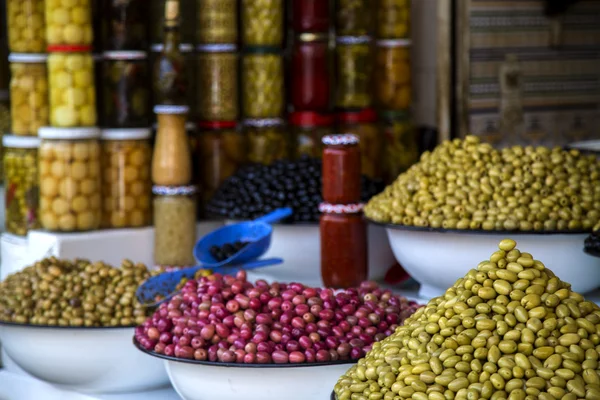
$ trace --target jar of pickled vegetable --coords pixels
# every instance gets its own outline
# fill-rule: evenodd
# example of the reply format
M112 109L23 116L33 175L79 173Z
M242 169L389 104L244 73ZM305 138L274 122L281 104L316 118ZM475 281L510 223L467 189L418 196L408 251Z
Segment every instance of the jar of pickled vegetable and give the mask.
M0 90L0 136L10 133L11 123L10 111L9 96L9 92L6 90ZM3 177L3 163L0 162L0 182ZM3 151L0 139L0 157L2 157Z
M376 7L376 37L382 39L400 39L409 37L410 33L410 17L411 12L410 8L411 4L411 0L378 0L378 3Z
M359 145L360 141L356 135L350 134L342 134L338 135L330 135L323 138L324 149L323 153L322 172L322 194L325 202L333 204L353 204L361 201L361 154Z
M409 115L407 112L386 112L382 114L383 136L383 155L382 159L383 175L386 181L391 183L402 173L419 160L419 147L417 135Z
M6 231L16 235L25 236L29 230L38 229L40 226L38 218L39 195L38 150L40 143L39 138L5 135L2 140L4 148L5 194L5 217Z
M104 107L103 114L106 126L117 128L142 127L150 125L150 92L148 86L149 76L146 52L137 51L117 52L104 52L104 82L103 89Z
M218 44L216 45L204 45L198 46L198 61L196 69L197 73L196 79L197 95L196 101L197 107L197 115L200 120L215 121L228 121L237 120L239 115L238 98L238 60L235 44Z
M259 51L243 55L242 64L242 98L244 117L249 118L277 118L282 116L285 106L284 62L282 54L276 54Z
M196 240L196 188L192 186L175 187L159 186L154 186L152 190L154 195L153 205L154 215L154 260L156 265L181 266L192 266L196 263L193 255L193 251Z
M237 0L197 0L196 7L197 18L196 29L196 42L199 44L233 44L238 42L238 7Z
M8 29L8 39L9 51L17 53L42 53L46 51L46 36L44 0L6 0L7 21Z
M377 72L374 77L375 96L377 105L384 110L404 110L410 107L411 103L411 75L410 52L410 41L401 39L397 40L383 40L377 41L375 54L375 69Z
M343 109L354 108L363 108L372 106L372 76L371 41L370 37L365 36L361 37L346 37L337 37L336 60L336 75L337 79L336 106Z
M253 119L244 121L245 134L247 139L248 147L248 161L252 163L259 163L268 165L277 160L289 158L290 152L290 142L288 134L285 129L285 125L282 119L274 118L276 119Z
M356 36L369 35L372 33L373 9L373 0L337 0L336 7L336 34L339 36Z
M353 134L360 138L361 162L361 168L362 174L374 179L380 179L383 171L380 168L383 151L383 139L379 128L377 114L373 109L366 109L358 111L350 111L338 113L338 132Z
M41 142L39 153L40 196L40 207L39 214L42 227L47 230L67 232L96 230L100 225L102 200L101 191L99 130L95 128L60 128L42 127L39 131Z
M195 8L196 10L196 0L180 0L180 14L182 17L180 20L180 24L181 42L190 45L195 42L195 26L197 23L193 16L196 15ZM150 16L151 20L150 27L150 35L151 43L163 43L163 28L165 16L165 4L166 0L152 0L145 3L150 9Z
M48 78L46 65L47 55L43 54L25 54L11 53L9 58L11 73L10 94L11 92L11 109L12 131L15 135L32 136L37 136L39 127L48 125L49 116L48 95Z
M93 45L94 35L92 21L92 7L90 1L71 1L45 0L46 39L48 46L59 45L70 45L89 46Z
M292 154L294 158L299 158L303 155L307 155L311 157L321 158L323 149L322 139L326 136L334 133L334 117L329 114L321 114L308 111L302 112L295 112L290 115L290 123L293 129L293 145Z
M154 111L157 116L158 124L152 160L152 182L157 185L172 186L179 186L191 184L192 178L191 153L188 136L186 130L186 118L189 108L185 106L155 106Z
M329 0L293 0L292 22L293 28L296 33L328 33L330 28L330 7L331 5Z
M147 128L140 128L136 129L109 129L103 130L101 138L101 150L103 166L102 194L103 202L101 227L108 228L141 227L152 224L151 201L151 194L152 186L150 174L152 149L149 140L152 132Z
M280 47L283 45L284 31L284 0L241 0L242 41L243 45L247 47Z
M148 2L144 0L105 0L104 31L104 38L103 42L105 50L117 51L146 49L148 45ZM153 4L157 0L152 0Z
M93 126L97 124L96 103L96 91L94 81L94 62L91 54L87 53L91 48L84 46L52 46L48 48L51 53L48 58L50 105L50 124L55 127L82 127Z
M153 97L153 104L166 104L163 102L166 97L183 97L186 106L191 107L193 106L196 100L196 92L195 88L196 72L194 66L196 63L194 50L194 46L190 44L179 44L179 50L182 54L185 65L184 71L182 76L177 78L177 82L173 82L172 89L165 88L175 95L165 95L154 90ZM155 67L157 58L160 56L163 50L164 46L163 44L155 44L151 46L151 65Z
M331 103L331 78L329 44L328 36L324 35L309 34L300 35L294 45L292 57L292 86L291 101L295 111L329 111Z

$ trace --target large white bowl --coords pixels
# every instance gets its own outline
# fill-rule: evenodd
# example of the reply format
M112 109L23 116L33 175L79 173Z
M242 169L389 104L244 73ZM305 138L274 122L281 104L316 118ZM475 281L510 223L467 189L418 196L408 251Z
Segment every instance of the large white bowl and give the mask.
M511 238L517 242L517 246L521 251L529 253L542 262L562 280L571 283L573 290L582 293L590 292L600 286L600 259L585 254L583 250L584 241L588 233L514 233L471 231L450 231L386 225L388 235L395 257L401 265L420 285L419 298L428 299L441 295L461 277L474 268L482 261L489 259L490 255L498 249L498 244L502 239Z
M39 379L66 389L84 393L121 393L152 390L168 385L169 380L163 364L159 359L148 359L131 345L132 328L76 328L42 327L0 323L0 338L3 348L11 359L27 373Z

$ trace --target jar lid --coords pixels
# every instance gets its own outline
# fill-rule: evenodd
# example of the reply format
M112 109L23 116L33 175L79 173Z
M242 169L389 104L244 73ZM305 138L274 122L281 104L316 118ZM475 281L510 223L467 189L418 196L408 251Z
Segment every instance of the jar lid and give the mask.
M237 45L235 44L204 44L202 45L198 45L196 49L199 52L216 53L233 52L237 51Z
M295 126L306 127L311 127L332 126L335 121L334 116L330 114L324 114L315 112L307 111L303 111L301 112L295 112L291 113L290 118L290 123Z
M47 127L41 127L38 132L39 137L42 139L60 139L64 140L89 139L96 139L100 137L100 129L96 127L87 127L69 128Z
M324 42L328 41L330 37L328 34L324 33L318 34L320 33L302 33L296 36L296 37L299 42Z
M323 137L322 142L324 145L331 146L347 146L359 144L360 140L358 136L353 134L340 134L338 135L328 135Z
M151 134L151 128L133 128L129 129L123 128L125 129L103 129L101 133L101 140L142 140L150 138Z
M338 113L337 117L339 122L342 123L354 124L359 123L373 123L377 121L377 114L374 109L369 108L360 110L352 111L346 111Z
M243 125L245 126L261 128L270 127L282 126L286 123L283 119L279 118L269 118L267 119L249 119L243 120Z
M65 52L69 53L74 52L91 52L92 48L92 46L88 45L51 45L47 47L47 51L50 52Z
M398 111L394 110L394 111L389 110L387 111L382 111L379 113L382 119L387 120L406 120L410 119L410 114L409 110L402 110Z
M365 44L371 42L372 38L369 36L340 36L336 38L336 42L339 44L345 45L360 44Z
M185 53L189 53L193 52L194 48L193 44L187 43L181 43L179 47L180 52ZM164 44L160 43L156 44L151 45L151 51L154 52L162 52L164 47Z
M155 105L153 110L155 114L187 114L189 111L189 107L184 105Z
M412 45L412 41L409 39L387 39L383 40L380 40L376 41L376 45L382 47L393 47L391 48L400 47L409 47Z
M233 129L237 127L237 121L200 121L198 125L201 129L212 129L216 130L221 129Z
M28 149L38 148L40 144L40 138L35 136L26 136L8 135L4 135L2 139L2 143L4 147L11 148L30 148Z
M357 204L349 204L345 205L339 204L321 203L319 206L319 210L321 213L334 214L355 214L359 213L363 210L364 204L361 203Z
M47 61L48 54L44 53L10 53L8 59L9 62L22 63L42 63Z
M278 54L278 55L282 53L281 48L277 47L270 47L267 46L263 47L256 47L248 48L244 49L244 54L250 54L248 55L257 54Z
M196 186L189 185L191 186L152 186L152 193L156 195L167 196L186 196L196 194L197 190Z
M108 51L103 53L103 58L109 60L143 60L147 58L147 53L143 51Z

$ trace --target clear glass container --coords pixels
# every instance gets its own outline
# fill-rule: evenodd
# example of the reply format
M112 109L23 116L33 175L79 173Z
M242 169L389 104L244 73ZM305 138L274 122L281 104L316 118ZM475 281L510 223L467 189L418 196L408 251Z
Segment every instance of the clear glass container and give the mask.
M321 114L313 112L306 111L302 112L295 112L290 115L290 121L293 131L293 145L292 154L294 158L299 158L303 155L307 155L311 157L321 158L323 153L323 145L322 141L323 137L334 133L334 124L335 120L333 116L329 114Z
M383 175L386 182L391 183L402 173L418 161L420 155L417 134L408 112L386 112L381 114L383 135L383 155L382 159Z
M16 135L29 136L37 136L39 127L48 125L49 119L48 88L48 77L46 63L48 56L43 54L24 54L12 53L9 58L11 73L10 91L11 101L11 119L12 133Z
M361 166L362 174L374 179L381 179L382 175L381 161L383 152L383 137L381 133L376 112L372 109L365 109L363 110L338 113L338 132L354 134L360 138L361 160Z
M101 187L100 145L98 139L100 131L96 128L58 128L42 127L39 131L41 142L39 154L40 194L40 207L39 214L42 227L50 231L72 232L77 231L88 231L98 229L100 225L102 200Z
M74 0L45 0L46 41L49 46L56 45L81 45L90 46L93 44L94 36L92 20L92 6L91 1L87 0L78 1Z
M103 130L101 138L101 146L103 179L102 184L103 210L101 228L119 228L148 226L152 224L151 198L152 184L150 175L152 150L150 143L151 130L147 127L137 129L109 129Z
M276 118L281 117L285 109L285 97L284 64L283 56L280 54L257 52L243 55L242 62L242 101L244 118Z
M372 31L373 15L373 0L336 0L336 34L339 36L357 36L370 35Z
M300 34L294 44L292 55L291 98L292 107L296 111L329 111L331 104L331 92L332 86L331 77L331 61L328 36L324 35L309 34Z
M196 11L197 15L196 32L196 40L197 44L234 44L238 42L238 4L237 0L196 0Z
M377 0L376 15L375 34L378 39L397 39L408 38L410 35L411 0Z
M190 44L180 44L179 49L185 63L184 74L179 80L179 84L175 85L179 88L177 97L181 96L185 97L184 104L194 110L197 108L192 106L194 106L196 99L195 81L196 79L196 68L194 68L196 61L196 56L194 50L194 46ZM164 46L163 44L154 44L151 48L151 66L155 67L157 59L160 56ZM163 97L154 91L153 96L153 104L156 105L164 104Z
M195 27L197 23L193 17L196 13L195 10L196 6L195 4L196 0L180 0L181 17L180 25L181 39L182 43L193 45L195 41ZM152 0L147 2L150 12L151 23L150 24L150 35L151 43L163 43L163 28L165 13L165 4L166 0Z
M295 33L328 33L330 28L330 10L331 4L329 0L292 0L293 11L292 12L292 25Z
M104 21L104 34L103 45L105 51L113 51L136 50L146 49L148 45L148 2L144 0L105 0ZM153 3L157 0L151 0Z
M55 127L89 127L97 125L96 102L96 92L94 80L94 63L92 55L88 53L90 47L71 47L70 51L77 50L76 52L59 52L66 50L65 46L54 46L48 49L52 52L48 58L48 67L50 102L50 124Z
M44 0L6 0L6 4L8 31L8 43L10 52L21 53L42 53L46 51L46 37L45 14Z
M148 84L150 77L146 52L136 51L114 52L105 52L103 64L104 76L103 84L104 100L102 113L105 126L113 128L126 128L141 127L150 125L150 92Z
M5 226L6 232L21 236L26 236L29 230L40 229L40 224L38 218L39 196L38 151L40 143L39 138L6 135L3 137L4 155L5 187Z
M197 208L196 193L196 188L192 186L176 187L154 186L153 190L154 198L153 202L154 218L154 260L156 265L163 266L192 266L196 264L193 254L194 246L196 242L196 212Z
M241 0L242 41L243 45L247 47L280 47L283 45L284 31L284 0Z
M342 109L363 108L372 106L372 75L373 73L371 53L371 42L370 37L345 37L337 37L336 58L336 68L337 86L335 106Z
M9 134L11 130L11 118L10 113L9 94L8 90L0 90L0 136L5 134ZM0 182L3 178L3 163L0 162ZM2 157L3 151L0 139L0 157Z
M222 45L203 45L198 47L196 73L197 71L196 81L197 95L196 99L197 109L197 116L200 120L209 121L230 121L237 120L239 116L238 93L238 58L235 45Z
M384 110L393 110L398 111L408 109L411 105L411 82L410 41L401 39L399 40L383 40L377 41L375 53L375 69L377 72L374 76L375 97L378 107Z
M284 120L276 118L274 119L265 119L243 120L248 149L248 162L268 165L278 160L289 158L291 149L290 136L286 130Z

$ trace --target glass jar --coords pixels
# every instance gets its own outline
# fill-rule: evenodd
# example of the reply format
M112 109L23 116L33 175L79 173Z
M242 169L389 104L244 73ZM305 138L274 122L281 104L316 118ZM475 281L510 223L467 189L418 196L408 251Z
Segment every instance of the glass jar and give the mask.
M91 49L83 46L79 47L53 46L48 48L51 53L48 58L48 67L50 102L50 124L55 127L84 127L95 126L97 122L96 105L96 91L94 81L94 62L91 54L85 53Z
M242 41L245 47L280 47L283 45L284 31L284 0L241 0Z
M320 36L312 34L301 34L295 43L292 55L292 88L291 99L292 105L295 111L329 111L331 103L331 78L329 44L327 36Z
M378 0L378 3L376 7L376 37L382 39L397 39L408 38L410 34L411 0Z
M199 44L234 44L238 42L238 7L237 0L197 0L196 7L197 18L196 29L196 42Z
M104 111L104 90L102 90L104 83L104 75L103 60L104 58L102 54L93 54L94 72L94 85L96 89L95 91L96 97L95 104L99 106L96 108L97 118L97 126L105 126Z
M101 195L101 189L99 132L98 128L60 128L42 127L39 131L41 142L39 154L40 194L40 207L39 214L42 227L50 231L58 231L67 232L96 230L100 225L102 200Z
M354 108L363 108L371 106L372 102L372 75L371 42L371 38L366 36L360 37L346 37L337 37L336 58L336 73L337 79L336 106L343 109Z
M5 134L9 134L11 130L10 104L9 103L9 92L6 90L0 90L0 137ZM0 182L3 178L3 163L0 162ZM0 157L2 157L3 151L0 139Z
M408 109L411 104L411 75L410 52L410 41L401 39L399 40L381 40L376 43L375 68L377 72L374 76L375 97L377 105L384 110L394 110L398 111Z
M153 205L154 215L154 261L157 266L192 266L196 264L193 254L193 250L196 242L196 188L192 186L176 187L154 186L152 190L154 195Z
M337 0L336 9L336 34L339 36L357 36L370 35L372 30L372 18L373 0Z
M10 91L11 101L11 119L12 131L15 135L30 136L37 136L39 127L48 125L49 114L48 97L48 78L46 65L47 55L43 54L23 54L11 53L9 58L11 73Z
M104 73L103 90L104 94L103 113L105 125L114 128L142 127L150 125L150 94L148 86L149 78L146 52L137 51L117 52L104 52Z
M333 204L352 204L360 202L361 198L361 164L360 141L356 135L348 134L342 135L330 135L323 138L323 144L326 146L323 152L322 173L322 194L325 202Z
M321 204L319 208L322 213L320 220L321 258L321 276L325 287L340 288L346 288L357 287L368 278L368 253L367 230L366 221L362 218L362 204L342 205Z
M200 120L211 121L230 121L237 120L239 115L238 98L238 59L235 45L231 44L224 45L203 45L198 47L198 61L196 69L197 73L196 81L197 93L196 101L197 105L197 115Z
M282 54L257 52L243 55L242 64L242 98L244 118L277 118L282 116L285 108L284 63Z
M180 0L180 13L181 17L180 24L181 42L193 46L195 39L195 27L196 21L193 17L195 14L195 4L196 0ZM145 4L149 4L151 21L150 28L150 35L151 43L163 43L163 27L165 14L165 4L166 0L151 0Z
M303 155L307 155L311 157L321 158L323 151L322 139L326 136L334 133L334 117L328 114L321 114L313 112L305 111L303 112L295 112L290 115L290 123L293 128L293 151L292 153L294 158L299 158Z
M104 29L104 37L103 44L106 51L112 51L135 50L146 49L148 45L148 2L143 0L109 0L105 2Z
M387 183L391 183L402 173L419 160L419 148L417 135L409 115L407 112L386 112L382 114L383 134L383 155L382 159L383 175Z
M296 33L328 33L330 28L330 0L293 0L292 22L293 28Z
M372 109L364 109L366 110L342 112L338 114L338 132L354 134L359 137L360 141L361 157L361 168L362 174L374 179L381 179L382 172L381 163L383 152L383 138L381 134L376 112Z
M140 128L138 129L109 129L103 130L101 138L101 147L103 167L102 193L103 201L101 228L110 228L141 227L151 225L152 221L151 204L151 194L152 186L150 174L152 150L149 141L152 131L148 128Z
M152 181L155 185L166 186L178 186L189 185L192 181L191 153L188 136L186 130L186 116L189 110L187 106L155 106L154 111L157 116L158 124L152 162Z
M290 143L288 135L285 129L285 125L282 119L274 118L276 119L262 119L244 120L245 135L247 140L248 150L248 161L251 163L259 163L268 165L277 160L289 158L290 152Z
M39 138L24 137L5 135L2 140L4 148L5 194L5 223L7 232L16 235L25 236L29 230L40 229L38 217L39 195L38 150L40 143Z
M180 83L176 84L177 92L176 97L183 97L187 107L191 107L195 104L196 96L195 84L196 72L194 66L196 62L194 50L194 46L189 44L179 44L179 50L182 54L185 65L184 72L180 79ZM157 59L161 55L164 45L162 44L154 44L151 48L151 66L155 68ZM165 96L161 96L155 89L153 95L153 104L158 105L163 104Z
M44 0L6 0L6 4L8 31L8 39L9 51L17 53L42 53L46 51L46 36Z
M46 41L48 46L59 45L70 45L89 46L93 45L94 35L92 21L92 7L90 1L69 1L45 0Z

